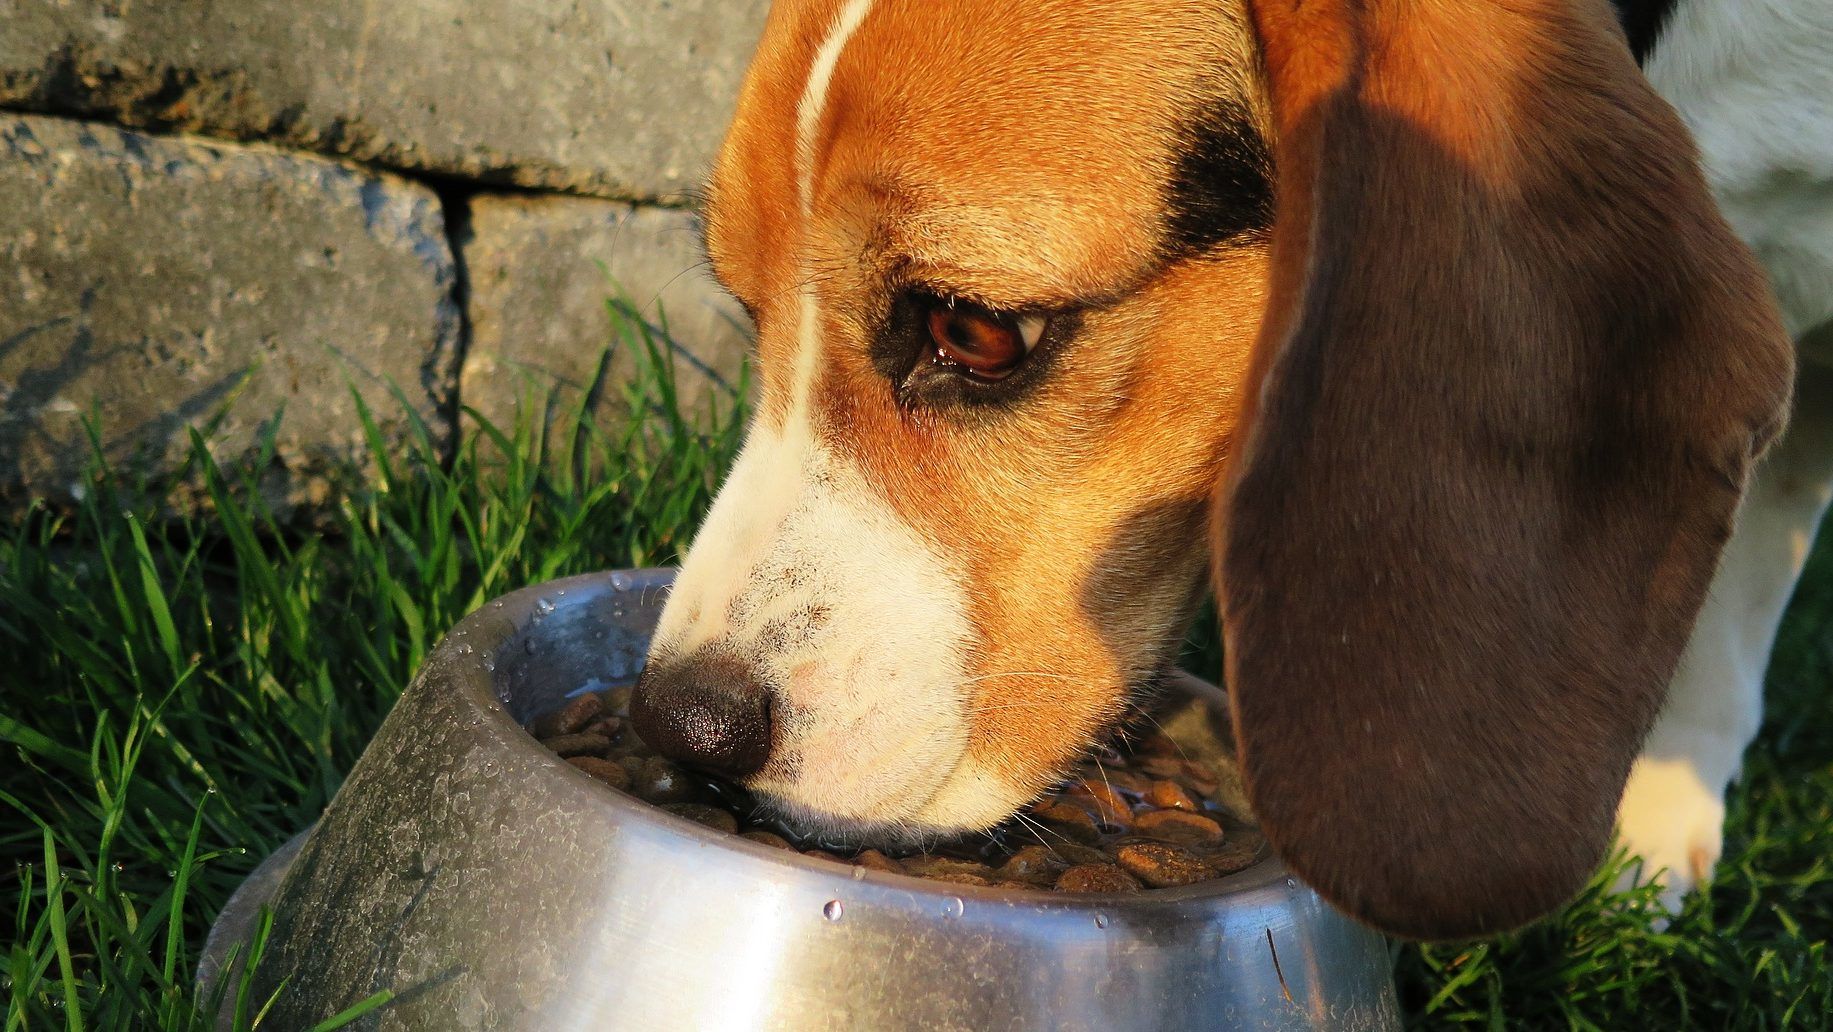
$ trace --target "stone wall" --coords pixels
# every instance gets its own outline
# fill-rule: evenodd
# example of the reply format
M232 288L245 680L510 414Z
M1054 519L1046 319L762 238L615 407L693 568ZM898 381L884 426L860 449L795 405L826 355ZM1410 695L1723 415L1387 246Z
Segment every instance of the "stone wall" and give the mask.
M524 389L581 383L611 338L605 303L615 285L648 315L666 311L688 398L734 376L747 341L742 314L703 270L692 198L722 133L769 0L427 0L387 6L356 0L168 0L26 0L0 8L0 507L36 496L64 502L81 491L88 415L98 416L112 462L155 472L180 461L190 426L221 414L219 458L249 449L278 417L277 482L289 502L322 498L322 473L363 449L352 386L398 435L405 431L396 388L442 440L453 440L461 404L506 422Z

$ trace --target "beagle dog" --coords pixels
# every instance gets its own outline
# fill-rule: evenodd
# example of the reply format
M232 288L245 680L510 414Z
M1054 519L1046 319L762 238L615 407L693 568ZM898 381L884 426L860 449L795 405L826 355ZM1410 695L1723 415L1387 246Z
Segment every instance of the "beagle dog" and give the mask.
M1759 468L1790 410L1796 339L1833 341L1833 7L1816 0L1683 0L1679 4L1450 0L776 0L710 186L707 242L717 274L755 319L762 383L750 437L678 575L633 704L636 729L661 751L737 778L791 823L841 839L895 845L988 828L1021 808L1127 717L1175 654L1208 586L1218 593L1236 735L1257 819L1287 865L1346 913L1403 937L1460 937L1509 929L1559 906L1595 871L1616 827L1677 895L1716 859L1724 790L1755 727L1765 654L1833 478L1809 376L1795 437Z

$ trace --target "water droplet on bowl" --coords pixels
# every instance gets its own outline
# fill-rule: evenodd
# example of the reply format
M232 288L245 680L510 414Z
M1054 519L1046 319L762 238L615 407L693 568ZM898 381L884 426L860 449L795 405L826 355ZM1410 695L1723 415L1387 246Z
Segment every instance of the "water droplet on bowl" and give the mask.
M943 918L954 918L962 916L964 912L964 901L958 897L950 897L944 902L942 913Z
M545 598L541 598L536 601L535 607L537 616L545 616L554 612L556 607L552 600Z
M843 917L844 911L843 903L839 900L829 900L823 908L823 917L830 922L838 921Z
M537 646L535 640L530 639L525 642L525 652L532 655L537 651Z
M1097 913L1094 918L1094 924L1099 929L1104 929L1108 927L1109 923L1109 919L1107 915L1102 913Z
M1295 889L1298 887L1298 883L1296 879L1292 877L1287 877L1284 882L1289 889Z

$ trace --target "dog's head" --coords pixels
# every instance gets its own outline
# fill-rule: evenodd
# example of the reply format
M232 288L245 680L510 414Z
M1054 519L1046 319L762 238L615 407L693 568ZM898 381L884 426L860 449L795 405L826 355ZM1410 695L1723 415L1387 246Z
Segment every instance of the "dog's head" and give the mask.
M1174 653L1214 560L1238 732L1257 814L1287 863L1347 911L1402 934L1451 936L1510 926L1560 903L1598 861L1625 776L1703 594L1752 460L1780 424L1791 361L1754 263L1716 215L1679 122L1643 82L1602 0L1442 3L969 3L944 0L777 0L712 184L708 241L716 272L756 318L763 388L751 437L680 573L634 704L639 731L664 750L737 776L792 821L858 840L902 840L992 826L1062 775Z

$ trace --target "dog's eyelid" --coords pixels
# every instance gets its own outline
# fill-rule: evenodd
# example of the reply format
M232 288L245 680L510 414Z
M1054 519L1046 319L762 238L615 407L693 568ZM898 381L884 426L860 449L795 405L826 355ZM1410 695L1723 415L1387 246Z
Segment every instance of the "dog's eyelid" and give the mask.
M890 279L891 293L918 298L927 298L952 308L961 303L974 305L1005 317L1020 318L1034 315L1048 320L1058 315L1090 307L1098 307L1106 298L1085 298L1065 295L1045 296L1002 295L954 281L947 277L924 275L897 275Z

